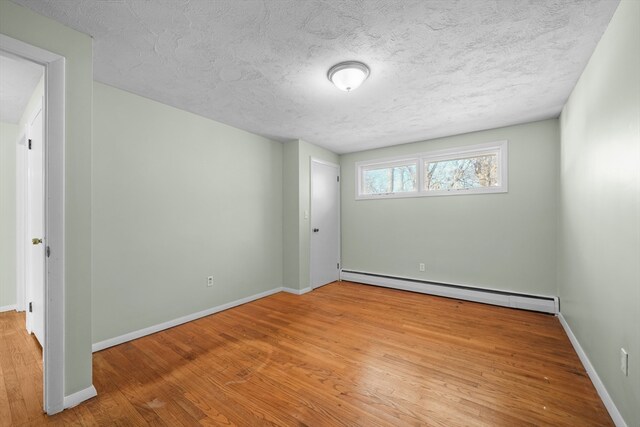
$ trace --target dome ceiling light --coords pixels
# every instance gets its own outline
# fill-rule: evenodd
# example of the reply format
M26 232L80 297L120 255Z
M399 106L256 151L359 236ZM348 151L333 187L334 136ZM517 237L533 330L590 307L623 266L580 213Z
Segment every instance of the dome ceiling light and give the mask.
M337 64L330 68L327 74L328 79L339 89L344 91L349 92L359 87L368 77L370 73L368 66L361 62L355 61L345 61Z

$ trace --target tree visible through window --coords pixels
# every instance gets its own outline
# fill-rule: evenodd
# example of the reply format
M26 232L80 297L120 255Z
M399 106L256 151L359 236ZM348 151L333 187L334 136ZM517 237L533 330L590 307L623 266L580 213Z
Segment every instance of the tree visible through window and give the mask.
M407 197L441 195L454 195L476 193L494 193L507 192L507 141L434 151L405 157L360 162L356 163L356 198L361 199L392 197Z
M467 189L483 187L498 186L498 178L497 155L492 154L488 155L439 161L425 161L425 190L436 190Z
M379 194L416 191L417 182L416 175L417 169L416 164L391 167L384 167L372 169L367 169L363 171L364 188L363 189L365 194Z

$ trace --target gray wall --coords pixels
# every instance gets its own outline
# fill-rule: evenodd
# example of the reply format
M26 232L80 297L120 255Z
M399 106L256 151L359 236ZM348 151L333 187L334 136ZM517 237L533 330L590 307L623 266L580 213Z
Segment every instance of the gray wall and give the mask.
M561 311L629 426L640 426L640 97L640 1L622 1L562 112L561 119L562 148L561 153L561 217L559 287ZM620 369L620 347L629 351L629 376L625 377Z
M282 210L282 182L283 144L95 82L94 87L93 234L94 242L93 309L93 343L97 342L282 286ZM214 287L206 287L206 277L214 275Z
M344 269L514 291L535 294L556 295L556 270L557 192L559 141L558 121L553 119L544 121L355 153L341 156L342 188L342 258ZM432 150L505 140L509 141L508 146L509 160L508 193L367 200L355 200L355 165L358 161L412 154ZM426 263L426 272L417 271L420 262Z
M66 84L65 89L65 213L65 376L65 396L84 389L92 385L91 330L91 184L92 112L92 87L93 81L92 58L92 38L88 36L8 1L4 0L0 2L0 31L6 35L65 57Z
M16 301L16 144L18 136L18 125L0 122L0 308L15 305Z

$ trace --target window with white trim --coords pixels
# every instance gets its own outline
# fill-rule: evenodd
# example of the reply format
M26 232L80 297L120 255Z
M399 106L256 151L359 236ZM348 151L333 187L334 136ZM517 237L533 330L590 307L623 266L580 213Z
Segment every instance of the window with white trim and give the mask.
M494 143L460 147L451 149L435 151L400 157L360 162L356 163L356 199L364 199L442 195L452 195L507 192L507 140Z
M366 165L361 168L361 194L366 195L377 195L407 193L416 192L418 187L418 162L416 158L411 160L395 162L387 162L379 164L372 164Z

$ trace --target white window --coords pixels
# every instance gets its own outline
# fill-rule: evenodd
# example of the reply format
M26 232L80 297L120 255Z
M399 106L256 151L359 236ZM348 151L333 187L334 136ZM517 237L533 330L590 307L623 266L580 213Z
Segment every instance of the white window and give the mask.
M507 141L493 143L461 147L424 153L398 158L369 161L356 163L356 199L366 199L392 197L406 197L507 192Z
M361 175L360 186L360 194L365 195L383 195L407 193L413 193L417 192L418 186L418 159L414 159L395 162L386 162L379 164L370 164L362 166L360 171Z

